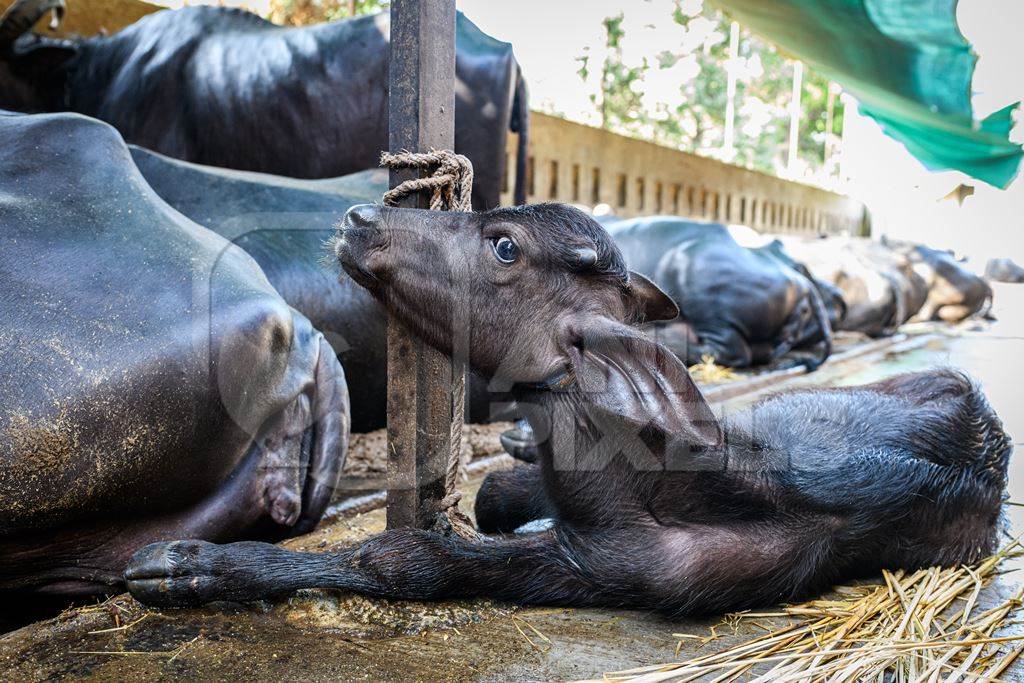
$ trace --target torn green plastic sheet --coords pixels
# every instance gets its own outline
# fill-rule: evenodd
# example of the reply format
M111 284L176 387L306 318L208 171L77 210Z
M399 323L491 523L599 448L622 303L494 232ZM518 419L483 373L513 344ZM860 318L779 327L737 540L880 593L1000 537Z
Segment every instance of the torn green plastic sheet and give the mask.
M859 101L860 112L877 120L886 133L900 142L931 171L955 170L1004 189L1016 176L1023 153L1021 146L1008 140L1016 104L1004 108L976 123L971 103L971 83L977 58L956 24L956 0L712 0L733 19L836 82Z

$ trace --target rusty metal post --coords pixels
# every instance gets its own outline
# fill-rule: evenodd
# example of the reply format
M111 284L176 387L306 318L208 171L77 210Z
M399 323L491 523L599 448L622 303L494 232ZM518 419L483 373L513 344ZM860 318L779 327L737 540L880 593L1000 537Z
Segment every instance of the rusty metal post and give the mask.
M451 422L453 415L453 386L456 381L451 360L410 334L398 321L390 319L388 331L388 380L387 415L389 450L387 516L387 528L430 527L444 493L444 475L451 447ZM389 87L389 147L391 152L454 149L455 0L393 0L390 7L391 27ZM416 176L416 171L390 171L390 188ZM427 209L428 197L409 197L401 206Z

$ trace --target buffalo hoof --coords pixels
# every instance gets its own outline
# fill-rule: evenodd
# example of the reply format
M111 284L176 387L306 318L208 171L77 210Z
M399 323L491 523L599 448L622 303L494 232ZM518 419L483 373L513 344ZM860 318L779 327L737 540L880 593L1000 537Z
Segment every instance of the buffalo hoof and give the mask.
M802 364L805 369L807 373L812 373L819 369L823 364L825 360L818 358L810 358L802 361Z
M149 606L165 608L180 608L198 606L220 598L218 592L222 580L220 568L222 551L221 546L203 541L189 540L153 543L142 548L131 557L124 574L128 590L137 600Z
M529 463L535 463L538 459L538 448L534 438L534 434L528 423L524 420L519 420L513 429L508 430L501 434L499 438L501 445L508 454L517 459Z
M801 367L808 373L814 372L825 362L826 358L822 358L820 354L814 353L793 352L771 364L770 369L773 371L781 371Z

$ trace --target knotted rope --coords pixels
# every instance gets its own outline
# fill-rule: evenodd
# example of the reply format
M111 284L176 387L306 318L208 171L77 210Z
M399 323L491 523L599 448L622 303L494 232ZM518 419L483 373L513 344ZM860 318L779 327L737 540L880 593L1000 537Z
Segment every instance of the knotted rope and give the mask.
M471 195L473 179L473 170L471 162L466 157L447 150L433 150L427 153L402 152L397 154L382 152L380 165L392 170L413 168L423 170L435 169L429 176L408 180L384 194L382 203L392 206L409 195L426 190L431 192L430 210L472 212Z
M391 206L416 192L431 191L430 210L472 212L471 194L473 178L472 164L466 157L447 150L432 150L428 153L403 152L395 154L382 152L380 165L391 170L412 168L432 172L426 176L405 181L383 195L383 204ZM445 478L445 496L438 503L438 516L434 524L434 530L443 533L452 532L467 539L476 540L480 538L472 522L458 507L462 495L457 489L461 460L461 448L465 395L465 372L456 372L453 377L452 418L450 430L450 449Z

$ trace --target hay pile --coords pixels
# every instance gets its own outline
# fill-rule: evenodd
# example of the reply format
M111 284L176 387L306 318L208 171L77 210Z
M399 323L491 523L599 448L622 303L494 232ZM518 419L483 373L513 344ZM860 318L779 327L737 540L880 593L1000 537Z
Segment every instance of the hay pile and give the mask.
M768 632L724 651L679 662L657 665L606 674L604 680L641 682L710 680L715 681L751 680L778 683L789 681L883 681L996 680L1024 650L1024 634L997 637L996 630L1021 622L1009 618L1021 608L1024 586L1015 591L1011 598L980 612L977 607L982 588L998 575L1001 562L1024 555L1019 537L995 555L971 567L920 570L912 573L884 572L884 584L838 588L838 598L814 600L778 611L732 615L732 624L746 621ZM795 617L787 626L771 631L756 621L768 617ZM680 639L714 640L715 632L709 638L675 633Z
M740 379L740 375L728 367L716 364L714 357L707 355L702 355L701 362L693 365L688 368L692 378L699 383L705 385L719 384Z

